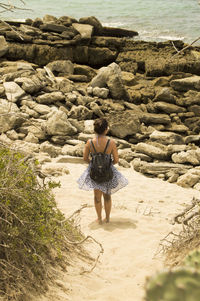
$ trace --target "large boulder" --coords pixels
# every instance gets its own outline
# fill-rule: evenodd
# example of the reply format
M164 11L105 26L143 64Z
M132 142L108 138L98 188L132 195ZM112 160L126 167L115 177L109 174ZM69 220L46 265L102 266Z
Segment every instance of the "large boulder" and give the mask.
M153 107L158 111L159 111L163 112L167 114L176 113L182 113L186 112L186 108L170 103L168 103L164 101L158 101L153 104Z
M67 115L63 112L59 110L57 111L52 113L46 122L46 131L48 135L73 135L77 133L77 132L76 128L72 126L70 122L68 120Z
M160 147L145 143L141 142L142 143L138 143L135 148L136 151L147 155L151 157L152 158L160 160L165 160L165 161L169 159L169 153L167 149L160 148Z
M120 112L116 112L109 116L109 125L110 133L114 136L121 138L123 138L130 135L134 135L140 131L140 122L138 116L138 114L133 111L129 110Z
M89 16L91 17L83 17L79 19L79 23L84 24L88 24L92 26L93 26L94 30L94 35L100 35L102 33L103 29L103 27L99 20L94 16Z
M104 87L108 87L110 91L111 97L115 99L120 99L129 100L130 98L128 93L123 83L121 75L121 68L116 63L112 63L106 67L104 67L100 68L97 74L92 80L90 84L91 87L98 87L100 88Z
M34 75L30 77L20 77L15 80L16 83L19 84L24 91L29 94L34 94L38 92L43 88L44 88L45 84L40 80L38 76Z
M80 34L82 39L86 40L90 40L93 33L93 26L89 25L90 24L85 24L73 23L72 25L74 29L78 31Z
M15 103L11 103L4 99L0 99L0 133L6 132L18 126L24 122L25 120L26 115L22 113L21 113L19 109Z
M109 89L110 93L110 94L113 99L117 99L130 100L130 96L129 96L128 92L123 84L122 80L120 76L115 74L113 74L108 78L107 85Z
M25 95L25 92L17 83L13 82L4 82L3 84L7 98L9 101L14 103L16 102Z
M155 130L149 136L152 141L155 141L159 143L167 145L171 144L176 145L176 144L180 145L185 143L184 138L182 136L172 132L164 132L156 130Z
M180 79L172 80L170 84L173 89L179 91L197 90L200 91L200 76L193 76L189 77Z
M109 78L112 74L115 74L119 76L121 75L121 69L118 64L114 63L112 63L106 67L103 67L99 69L97 74L92 80L90 84L90 86L94 88L95 87L101 87L99 88L105 87L107 86L107 82Z
M166 114L161 114L147 113L143 113L141 117L140 118L141 121L148 125L151 124L170 124L171 120L171 118Z

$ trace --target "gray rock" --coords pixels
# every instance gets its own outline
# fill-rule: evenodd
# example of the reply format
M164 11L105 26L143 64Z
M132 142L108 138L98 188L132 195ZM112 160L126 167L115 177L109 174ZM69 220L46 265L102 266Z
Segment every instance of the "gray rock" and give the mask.
M25 91L17 84L14 82L4 82L3 84L5 91L6 96L7 98L10 102L14 102L14 103L16 102L25 95Z
M54 158L61 154L61 148L59 147L57 147L51 144L47 141L43 142L40 146L40 152L47 153L51 156L49 157L53 157Z
M84 123L84 133L89 134L94 134L94 120L85 120Z
M0 133L6 132L9 130L13 129L21 124L25 121L25 116L20 111L18 107L14 103L10 103L6 100L4 99L0 99Z
M73 74L74 72L74 68L73 63L69 60L58 60L51 62L45 66L48 68L54 73L56 74L56 75L60 73L65 74Z
M49 106L41 104L37 104L34 106L34 110L38 113L42 115L45 115L50 113L51 112L51 108Z
M24 139L24 141L34 143L38 143L39 141L39 139L38 138L33 135L35 134L29 133L28 134Z
M194 143L195 143L195 142L199 144L200 142L200 135L188 135L190 136L186 136L184 139L185 144Z
M79 144L74 146L72 145L64 145L62 149L62 155L67 155L81 157L83 156L83 152L85 144L86 143L79 143Z
M39 144L28 142L20 140L17 140L12 144L13 148L14 148L19 151L26 154L30 154L37 153L39 152L39 148L40 148Z
M93 31L94 27L88 24L82 24L76 23L72 23L72 25L76 31L77 30L80 34L82 39L90 40L93 33Z
M22 89L27 93L30 94L34 94L38 92L43 88L44 88L45 84L43 84L39 78L35 75L30 78L26 77L21 77L14 81L16 82L16 83L21 85Z
M189 129L186 125L182 124L177 124L174 122L172 122L172 123L165 126L165 130L174 132L182 134L181 133L187 134L189 130Z
M44 31L52 32L61 33L67 29L67 27L63 25L61 25L54 23L46 23L41 25L40 24L40 29Z
M71 124L68 120L67 116L64 112L60 111L56 111L58 112L55 112L50 116L46 122L46 130L49 135L62 135L66 136L67 135L71 135L69 136L76 134L77 132L76 128L73 126Z
M195 90L200 91L200 76L193 76L189 77L180 79L172 80L170 84L173 89L178 91L182 91Z
M174 103L176 102L176 98L175 97L172 93L171 89L167 87L165 87L163 88L158 90L154 99L154 101L164 101L168 103Z
M184 151L178 153L174 153L171 158L174 163L178 163L185 164L189 163L193 165L199 165L200 163L200 149L195 149L197 150L189 150L184 152Z
M113 99L117 99L130 100L130 96L129 96L128 92L123 84L121 77L117 74L113 74L111 75L110 75L107 81L107 85L110 91L111 96Z
M143 153L151 157L152 158L160 160L169 160L169 153L167 149L162 149L159 147L145 143L141 142L136 145L135 150L141 153Z
M180 176L177 181L177 185L179 185L179 186L187 188L192 187L200 181L200 174L197 174L193 173L193 170L189 170L188 172L183 175Z
M65 174L69 174L70 173L68 167L67 169L66 164L58 163L47 163L42 166L42 173L46 174L45 175L57 177L55 176L61 176Z
M132 75L134 74L130 72L122 71L121 74L122 83L127 86L136 86L134 85L138 84L138 82L135 76L136 75Z
M112 63L106 67L103 67L99 69L97 74L92 80L90 84L94 89L94 87L98 87L102 88L107 86L107 82L109 78L112 74L121 75L121 68L116 63Z
M119 158L126 160L124 161L130 162L135 158L134 154L130 148L126 149L119 149L118 154L119 152Z
M105 88L94 87L92 91L93 95L103 99L106 99L107 98L109 93L109 89Z
M129 163L124 159L122 159L120 158L118 163L120 167L121 166L125 168L130 168L131 167L130 163Z
M100 118L104 116L104 113L102 111L100 106L94 101L95 102L90 103L89 106L92 112L93 113L99 117L100 117Z
M18 134L15 130L10 130L6 132L7 137L12 140L16 140L19 139Z
M173 170L176 173L180 175L181 174L185 174L191 167L192 166L187 166L180 164L176 164L168 162L146 162L142 161L139 159L134 159L131 163L131 164L135 170L144 174L149 174L155 176L159 175L160 174L164 174L168 173Z
M78 105L80 106L73 106L69 112L68 115L69 118L77 119L78 120L82 120L91 119L93 112L84 106L82 105Z
M42 18L44 19L42 19L44 23L53 23L51 22L55 23L59 20L54 16L47 14Z
M170 144L183 144L185 143L183 138L182 136L172 132L164 132L155 130L149 136L152 141L157 141L159 143L167 145Z
M99 20L95 17L93 16L89 16L91 17L83 17L79 19L79 23L84 24L88 24L92 26L93 26L94 30L94 35L100 35L102 33L103 29L103 27Z
M128 111L128 110L124 112L113 112L113 114L109 116L109 127L111 135L112 135L119 138L123 138L129 135L133 135L140 131L140 124L138 116L134 111Z
M60 91L56 91L58 92L46 93L42 95L40 95L36 97L36 101L41 104L49 104L58 102L66 100L65 99L65 95Z
M156 110L161 111L168 114L175 113L182 113L186 112L186 108L178 106L178 105L173 104L162 101L163 102L159 101L157 103L156 101L153 105Z
M147 113L143 113L141 117L140 118L141 121L148 125L153 124L169 124L171 122L171 118L166 114L161 114Z
M90 81L91 81L94 76L96 76L97 72L92 68L91 67L86 65L82 65L74 64L74 74L83 75L87 76L89 82Z

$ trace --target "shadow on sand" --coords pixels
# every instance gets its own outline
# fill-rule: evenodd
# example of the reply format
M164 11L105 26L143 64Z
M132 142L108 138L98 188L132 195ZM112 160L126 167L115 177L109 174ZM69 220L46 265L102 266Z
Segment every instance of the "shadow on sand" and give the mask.
M107 223L103 221L103 224L101 225L99 225L97 221L93 221L93 222L89 224L89 228L92 230L96 230L97 229L102 228L107 231L112 231L116 229L126 229L130 228L135 229L137 221L131 220L133 219L125 218L112 218L109 223Z

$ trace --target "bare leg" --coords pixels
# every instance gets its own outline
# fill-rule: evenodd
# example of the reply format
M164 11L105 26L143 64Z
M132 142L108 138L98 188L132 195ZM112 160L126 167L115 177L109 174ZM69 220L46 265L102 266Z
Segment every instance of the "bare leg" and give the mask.
M110 215L112 204L111 199L111 195L103 193L104 199L104 206L106 217L106 222L109 223L110 219Z
M99 224L102 224L102 201L101 203L102 192L99 190L94 190L94 202L97 215Z

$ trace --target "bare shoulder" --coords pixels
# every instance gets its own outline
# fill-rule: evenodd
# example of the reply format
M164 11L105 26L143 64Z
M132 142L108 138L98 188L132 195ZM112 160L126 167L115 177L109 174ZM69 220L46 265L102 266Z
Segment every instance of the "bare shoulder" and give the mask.
M87 140L87 141L85 145L85 147L90 148L91 139Z
M112 147L116 147L116 141L115 143L114 139L111 138L110 140L110 144Z

